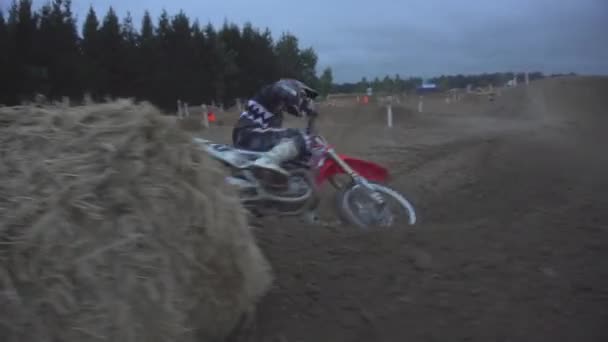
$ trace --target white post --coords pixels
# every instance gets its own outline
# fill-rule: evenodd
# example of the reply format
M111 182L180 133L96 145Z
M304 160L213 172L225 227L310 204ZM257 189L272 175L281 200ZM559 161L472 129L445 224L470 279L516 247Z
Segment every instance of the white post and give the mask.
M185 117L190 117L189 106L187 102L186 103L185 101L184 106Z
M529 85L529 74L526 70L525 75L525 81L526 85Z
M94 103L91 93L88 92L84 94L84 104L86 105L90 105Z
M209 128L208 113L208 109L206 105L204 103L202 106L201 104L202 110L202 123L203 127L208 128Z
M423 96L419 96L418 111L420 113L424 112L423 111Z
M182 107L181 100L178 99L177 102L177 114L179 119L181 119L183 115L182 114Z
M393 118L392 105L390 102L387 106L387 126L390 128L392 128L393 124Z

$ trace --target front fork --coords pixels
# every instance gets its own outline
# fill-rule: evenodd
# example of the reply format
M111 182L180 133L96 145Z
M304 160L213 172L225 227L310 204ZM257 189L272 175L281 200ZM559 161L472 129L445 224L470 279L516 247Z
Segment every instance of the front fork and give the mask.
M339 157L333 148L329 148L327 151L328 156L334 160L344 171L347 174L353 179L354 183L359 185L368 191L368 193L374 202L380 206L383 206L385 203L383 198L378 192L374 190L370 183L363 177L361 176Z

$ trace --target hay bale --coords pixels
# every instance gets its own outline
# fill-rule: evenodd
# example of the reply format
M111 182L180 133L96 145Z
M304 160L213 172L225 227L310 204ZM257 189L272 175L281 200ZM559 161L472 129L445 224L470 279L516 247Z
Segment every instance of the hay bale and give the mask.
M268 264L256 245L246 222L246 217L233 192L224 186L223 175L216 164L194 147L185 132L163 120L159 111L147 104L136 105L128 101L61 109L26 107L4 108L0 110L0 289L0 335L3 341L209 341L223 338L234 328L242 314L254 307L256 301L268 289L271 279Z

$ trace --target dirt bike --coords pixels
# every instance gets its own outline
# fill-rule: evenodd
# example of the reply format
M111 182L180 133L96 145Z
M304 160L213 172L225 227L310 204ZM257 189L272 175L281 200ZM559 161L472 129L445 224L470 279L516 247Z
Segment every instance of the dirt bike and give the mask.
M260 171L249 166L264 153L239 149L229 145L214 143L206 139L194 138L194 142L213 157L221 162L229 169L231 174L225 180L238 188L240 199L246 209L258 217L269 216L285 216L312 215L316 220L316 210L320 201L319 191L326 180L337 190L336 199L338 213L342 219L361 228L370 228L374 226L390 227L394 225L395 216L387 205L386 199L394 199L404 211L409 225L416 224L416 214L412 205L403 195L383 184L388 178L388 170L377 164L337 153L331 145L321 136L315 133L314 124L316 116L310 116L306 130L312 141L310 155L280 164L289 173L288 177L267 171ZM349 180L345 185L336 178L340 175L347 175Z

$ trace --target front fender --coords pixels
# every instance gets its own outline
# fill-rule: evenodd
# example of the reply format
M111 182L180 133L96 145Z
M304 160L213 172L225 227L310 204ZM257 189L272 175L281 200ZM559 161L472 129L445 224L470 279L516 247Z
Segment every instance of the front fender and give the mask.
M338 156L351 167L355 171L360 175L370 181L385 182L389 177L389 173L387 169L375 163L343 155ZM318 186L333 176L339 174L344 174L344 170L332 159L326 159L322 166L319 169L315 180Z

